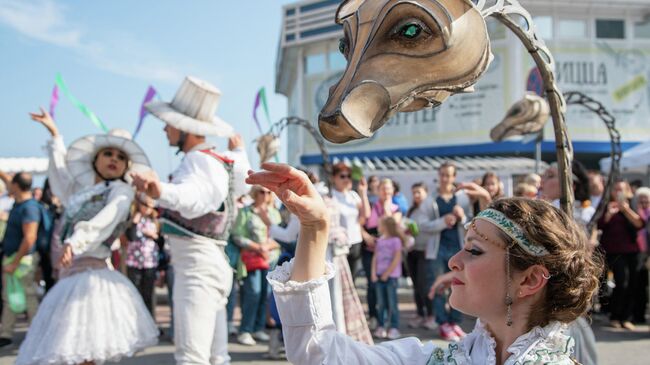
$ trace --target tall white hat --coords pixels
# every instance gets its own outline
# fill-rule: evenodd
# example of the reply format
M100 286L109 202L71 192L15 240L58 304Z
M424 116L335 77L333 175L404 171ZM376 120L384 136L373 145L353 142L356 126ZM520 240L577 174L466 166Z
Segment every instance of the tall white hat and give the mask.
M159 101L149 103L145 105L146 109L164 122L184 132L202 136L212 136L227 137L233 134L233 128L227 123L215 115L217 109L219 104L221 93L216 87L205 81L193 77L187 76L184 80L171 103Z

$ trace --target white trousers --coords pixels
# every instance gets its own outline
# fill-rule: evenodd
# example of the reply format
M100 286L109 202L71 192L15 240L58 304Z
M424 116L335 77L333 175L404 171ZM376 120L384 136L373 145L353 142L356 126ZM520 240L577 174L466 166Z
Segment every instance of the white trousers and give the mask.
M225 307L232 284L233 275L222 248L210 241L202 241L191 240L171 235L169 239L175 273L173 293L174 330L176 351L175 360L178 365L213 365L230 364L230 359L227 348L228 341L226 311Z

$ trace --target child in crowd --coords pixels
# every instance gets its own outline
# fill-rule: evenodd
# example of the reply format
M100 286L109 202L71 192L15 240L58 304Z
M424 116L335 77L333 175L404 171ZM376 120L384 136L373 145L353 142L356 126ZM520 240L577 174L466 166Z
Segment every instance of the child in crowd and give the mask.
M396 339L400 337L399 326L399 314L397 300L397 292L398 280L402 273L402 251L405 240L396 219L389 216L381 219L379 223L378 229L381 236L377 240L372 262L372 268L371 279L375 284L375 289L377 294L378 310L378 327L374 333L376 337L383 338ZM385 330L385 325L386 319L389 319L388 327L388 331Z
M127 276L138 290L149 312L154 316L154 289L159 258L159 249L156 241L158 237L159 226L154 208L154 200L144 194L140 194L137 198L135 204L135 212L131 221L131 225L126 232L128 242L126 258Z

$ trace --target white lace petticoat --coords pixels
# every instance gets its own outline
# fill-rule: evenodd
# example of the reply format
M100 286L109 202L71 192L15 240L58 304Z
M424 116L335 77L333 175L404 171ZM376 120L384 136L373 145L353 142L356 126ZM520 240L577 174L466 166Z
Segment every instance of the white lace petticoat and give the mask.
M98 364L108 361L117 361L124 356L131 356L142 349L156 344L158 340L158 329L135 287L123 274L107 268L96 270L90 269L62 279L50 290L43 300L20 348L16 362L17 365L56 364L77 364L87 361L93 361Z

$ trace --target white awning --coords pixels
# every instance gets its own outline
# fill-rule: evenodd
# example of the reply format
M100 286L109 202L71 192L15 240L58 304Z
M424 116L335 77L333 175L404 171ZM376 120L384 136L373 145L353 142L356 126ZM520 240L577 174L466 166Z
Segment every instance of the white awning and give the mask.
M648 141L624 151L620 162L620 168L622 173L636 173L645 174L650 172L650 141ZM611 165L611 157L600 159L600 165L601 171L608 173Z
M20 158L16 158L0 158L0 170L9 173L24 172L28 172L34 174L43 174L47 173L49 158L32 157Z
M479 156L473 157L454 157L422 156L420 157L366 157L334 158L332 162L337 163L341 161L349 165L353 163L361 167L365 176L378 176L382 178L389 178L399 183L407 199L411 199L409 187L416 183L423 183L429 187L429 191L435 191L438 177L437 171L444 162L453 162L457 168L457 182L474 181L481 178L486 172L494 172L501 180L506 195L511 196L515 186L520 180L522 176L535 172L536 161L530 158L518 157ZM542 161L539 168L539 173L545 171L549 165Z
M416 172L437 171L441 164L447 161L453 162L456 166L459 172L493 171L502 174L524 174L535 172L535 160L530 158L518 157L452 157L448 158L428 156L422 157L365 157L349 159L344 157L343 161L347 164L354 163L361 166L364 171L370 173L395 172L401 171L408 172ZM549 165L543 161L540 166L541 171L545 170ZM333 158L334 163L341 161L341 159Z

